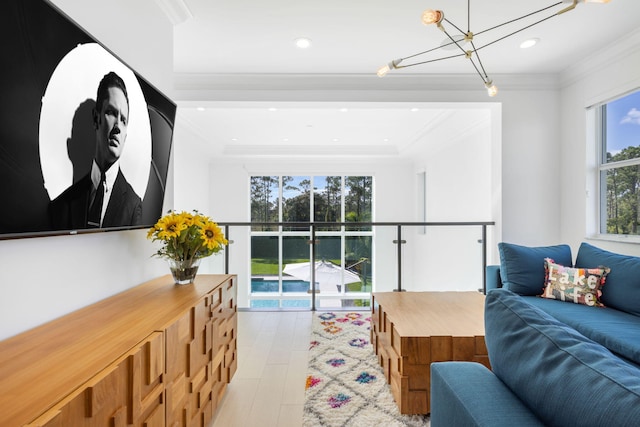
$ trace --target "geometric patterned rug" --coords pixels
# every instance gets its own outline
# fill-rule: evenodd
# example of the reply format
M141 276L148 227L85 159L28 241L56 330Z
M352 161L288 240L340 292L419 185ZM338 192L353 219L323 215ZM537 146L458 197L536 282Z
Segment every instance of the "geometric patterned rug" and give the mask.
M401 415L398 410L382 370L378 363L370 341L370 312L316 312L313 318L303 418L303 427L402 426L429 426L429 417L418 415Z

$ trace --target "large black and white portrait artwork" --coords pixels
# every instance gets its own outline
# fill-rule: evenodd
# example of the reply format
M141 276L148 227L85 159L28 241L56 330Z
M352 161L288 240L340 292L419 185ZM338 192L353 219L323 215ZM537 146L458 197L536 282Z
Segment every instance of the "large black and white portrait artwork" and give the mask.
M0 68L0 89L3 95L3 106L0 113L0 239L149 227L161 216L168 172L176 110L176 104L49 2L45 0L5 0L0 27L0 45L6 60Z
M98 44L91 43L78 46L66 55L58 65L52 75L43 98L39 127L39 144L44 184L51 201L59 201L62 193L73 185L78 186L91 173L92 166L101 151L100 143L109 144L109 141L99 142L100 128L96 122L109 106L108 99L100 101L105 105L96 105L98 87L102 79L110 73L122 79L127 96L123 100L123 120L120 126L116 124L106 130L112 134L113 145L117 144L116 163L110 169L115 179L118 172L131 187L141 205L141 199L145 196L151 161L151 132L147 106L140 86L133 72ZM54 228L73 229L89 228L91 224L87 224L89 210L95 196L88 185L85 191L75 190L74 199L65 206L64 219L60 219L60 212L50 212ZM119 212L110 213L119 217L109 221L109 209L106 202L101 216L102 221L92 224L97 227L112 227L140 225L142 216L141 206L136 214L119 215L128 203L119 204ZM110 197L109 206L116 206L118 193L107 189L106 196Z

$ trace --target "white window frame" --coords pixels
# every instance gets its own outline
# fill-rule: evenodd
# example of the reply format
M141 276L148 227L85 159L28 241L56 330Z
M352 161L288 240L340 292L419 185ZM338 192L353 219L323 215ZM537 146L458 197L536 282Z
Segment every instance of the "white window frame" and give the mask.
M345 265L346 238L363 236L372 238L371 259L372 269L371 274L372 280L375 284L375 269L373 259L375 252L375 237L374 226L368 231L348 231L345 226L341 226L339 230L331 231L315 231L316 238L329 237L339 237L341 244L341 265ZM250 284L248 288L249 307L254 300L269 300L278 301L278 308L283 308L283 300L298 300L310 298L309 293L283 292L283 276L280 270L278 277L279 286L277 292L252 292ZM349 174L333 175L312 174L308 175L294 175L309 177L310 183L310 212L311 220L315 221L314 191L316 179L322 176L341 176L341 194L340 198L341 208L341 218L344 223L345 213L346 178L352 176L367 176L372 178L372 215L375 196L375 180L373 175L353 175ZM282 259L284 237L303 237L310 238L310 231L285 231L281 225L278 230L268 231L257 231L251 230L249 234L250 238L254 236L278 236L278 259ZM345 287L339 293L326 296L326 299L345 299L350 300L354 299L369 300L373 289L369 292L347 292ZM278 221L283 222L283 194L284 190L283 177L288 174L264 174L264 176L278 176ZM325 298L325 295L317 294L317 300ZM262 176L257 173L250 176ZM252 275L250 268L249 276L251 279ZM308 255L311 257L311 247Z
M602 214L606 209L606 200L603 200L601 178L603 171L635 165L640 165L640 158L608 163L603 162L605 154L605 140L606 130L603 124L603 106L612 101L625 97L632 93L640 91L639 87L604 101L598 102L587 109L586 121L587 125L587 156L586 167L587 189L586 193L587 199L586 237L590 239L617 242L640 243L640 235L602 233L602 224L606 219L606 213Z

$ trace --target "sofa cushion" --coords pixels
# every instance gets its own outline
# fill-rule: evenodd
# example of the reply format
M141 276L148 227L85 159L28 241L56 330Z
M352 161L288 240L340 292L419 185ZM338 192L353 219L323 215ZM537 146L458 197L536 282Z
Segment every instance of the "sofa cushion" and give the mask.
M618 254L604 250L583 242L579 249L576 260L576 267L588 267L600 265L604 265L612 269L607 276L607 281L602 290L602 301L606 306L627 312L640 317L640 258L632 256Z
M548 426L635 426L640 418L640 370L612 354L609 350L591 340L537 308L527 303L525 299L504 288L490 291L486 298L485 321L485 338L493 372ZM587 307L546 300L569 307Z
M603 305L600 299L602 293L601 289L605 282L606 276L611 269L603 266L596 268L577 268L567 267L553 262L550 258L545 258L545 285L544 290L541 296L544 298L553 299L596 307L602 307Z
M526 302L539 308L561 322L575 329L583 335L606 347L614 353L640 366L640 317L621 311L610 308L593 308L575 304L567 304L562 302L529 296L522 297Z
M488 369L481 364L472 362L435 362L430 365L430 394L431 404L430 427L473 426L496 427L522 427L543 426L542 422L529 410L509 388Z
M503 286L501 281L500 274L500 265L487 265L485 269L486 275L486 279L485 292L494 289L500 288Z
M528 247L502 242L498 246L500 258L500 271L503 287L521 295L539 295L543 292L545 278L544 259L549 258L560 264L570 266L572 265L572 259L571 250L568 245L561 245L541 247Z

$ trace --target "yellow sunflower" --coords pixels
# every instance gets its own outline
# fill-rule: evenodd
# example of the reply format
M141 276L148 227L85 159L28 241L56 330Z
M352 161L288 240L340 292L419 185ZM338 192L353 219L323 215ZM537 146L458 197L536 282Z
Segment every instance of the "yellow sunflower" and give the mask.
M216 225L216 229L215 238L218 243L222 246L224 245L228 245L228 241L225 237L223 232L221 228Z
M187 228L187 224L184 221L180 215L169 215L160 219L156 227L160 229L158 233L158 238L164 240L168 240L179 237L180 233Z
M199 214L193 218L193 224L198 226L200 228L206 227L209 222L210 222L209 218L203 215Z
M208 221L202 226L200 234L203 240L205 246L210 250L214 250L218 248L224 244L226 244L226 240L223 235L222 231L215 222Z
M155 233L159 231L156 227L155 225L149 229L147 233L147 239L152 239Z
M194 224L194 215L190 213L183 211L176 215L180 217L181 221L187 226L185 227L189 227Z

